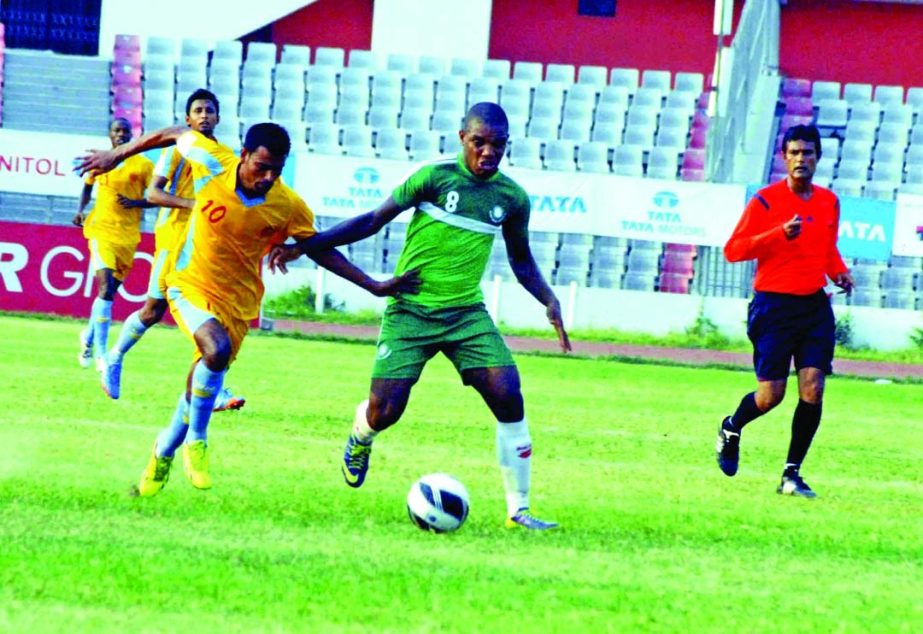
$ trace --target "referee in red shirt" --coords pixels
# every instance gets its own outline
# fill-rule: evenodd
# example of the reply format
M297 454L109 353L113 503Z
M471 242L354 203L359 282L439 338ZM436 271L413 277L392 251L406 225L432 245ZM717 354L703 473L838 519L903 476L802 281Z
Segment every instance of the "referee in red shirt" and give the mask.
M787 130L783 138L782 151L788 174L785 179L760 190L749 203L724 249L728 262L757 259L753 299L748 308L748 336L752 342L754 365L758 383L756 391L744 396L735 412L721 421L716 448L718 464L725 475L734 476L738 468L740 434L745 425L772 409L783 400L792 359L798 376L799 401L793 416L791 441L778 493L809 498L817 496L800 476L800 468L820 423L825 377L832 372L835 322L829 299L824 290L827 276L846 293L851 292L853 281L836 246L840 212L838 199L833 192L811 183L821 151L820 134L815 126L796 125Z

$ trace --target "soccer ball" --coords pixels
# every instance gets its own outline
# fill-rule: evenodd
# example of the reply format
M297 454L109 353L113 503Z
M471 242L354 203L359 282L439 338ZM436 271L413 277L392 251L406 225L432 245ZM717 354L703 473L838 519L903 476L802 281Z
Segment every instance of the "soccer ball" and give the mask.
M469 495L463 484L448 474L437 473L423 476L412 485L407 497L407 508L410 519L421 529L439 533L455 531L465 522L469 509Z

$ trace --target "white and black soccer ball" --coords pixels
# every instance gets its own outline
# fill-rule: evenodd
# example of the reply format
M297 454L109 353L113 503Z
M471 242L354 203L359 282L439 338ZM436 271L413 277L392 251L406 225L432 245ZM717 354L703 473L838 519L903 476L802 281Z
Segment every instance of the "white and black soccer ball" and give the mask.
M437 473L423 476L412 485L407 497L407 507L410 518L419 528L438 533L456 531L465 521L469 511L469 495L463 484L449 474Z

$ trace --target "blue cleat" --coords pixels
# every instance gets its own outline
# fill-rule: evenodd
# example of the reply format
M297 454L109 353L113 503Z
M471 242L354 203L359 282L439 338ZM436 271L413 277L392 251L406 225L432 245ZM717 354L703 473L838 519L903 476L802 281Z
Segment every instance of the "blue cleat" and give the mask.
M559 527L559 523L542 520L533 515L527 507L519 510L511 517L507 518L505 525L508 528L520 528L532 530L549 530Z
M230 389L225 387L219 393L213 407L213 412L218 412L230 410L238 410L242 408L246 402L246 398L242 396L233 394Z
M115 400L119 399L120 393L120 379L122 363L121 360L114 361L110 358L107 358L103 369L101 373L101 381L103 390L111 399Z
M716 444L717 461L720 469L727 476L733 476L737 473L739 461L739 452L740 432L734 428L730 421L730 417L726 417L719 428Z
M371 443L366 444L359 441L354 434L350 434L345 448L342 469L343 476L347 485L354 488L361 487L368 471L370 455L372 447Z
M816 493L806 484L797 471L787 472L782 476L780 484L777 489L778 494L812 499L817 497Z

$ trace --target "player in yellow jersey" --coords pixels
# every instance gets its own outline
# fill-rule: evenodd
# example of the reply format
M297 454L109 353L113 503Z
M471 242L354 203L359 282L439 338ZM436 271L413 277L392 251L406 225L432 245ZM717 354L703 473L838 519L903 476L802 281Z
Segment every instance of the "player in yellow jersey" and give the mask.
M176 323L195 341L196 349L185 393L181 395L171 423L157 437L151 458L141 477L137 492L143 496L157 495L167 480L175 452L182 443L184 470L195 488L208 489L212 485L207 456L207 429L216 396L221 389L225 372L236 356L252 319L257 317L264 289L260 272L260 262L271 246L291 238L302 240L316 234L312 212L296 193L278 180L291 147L287 131L274 123L261 123L249 128L239 158L223 145L216 143L199 133L180 126L146 134L131 143L83 156L75 169L81 172L110 170L127 157L151 148L174 144L191 165L195 187L195 202L184 242L174 253L174 267L167 277L167 298ZM382 282L374 281L333 248L311 255L317 263L379 296L418 292L419 282L416 270Z
M194 204L194 197L191 167L175 146L163 149L154 170L153 180L147 192L147 201L161 206L155 224L155 254L149 282L147 299L143 307L129 316L125 321L116 342L107 354L105 368L101 374L103 389L113 399L119 399L123 356L139 341L147 330L162 319L168 305L165 294L169 258L174 246L183 239L190 212ZM187 98L185 124L211 140L215 140L214 130L220 121L220 105L216 96L208 90L198 89ZM245 399L224 387L215 404L215 411L238 409L244 405Z
M102 372L115 294L132 268L136 248L140 240L140 225L144 208L154 206L144 198L144 193L152 177L153 163L143 156L133 156L111 172L97 175L87 175L73 224L83 227L83 233L88 242L90 255L97 286L97 296L94 300L88 326L79 334L80 350L78 361L82 367L89 367L95 356L97 370ZM132 139L131 124L125 118L117 118L109 126L109 137L114 149ZM94 183L98 183L96 203L88 215L83 214L91 198Z

